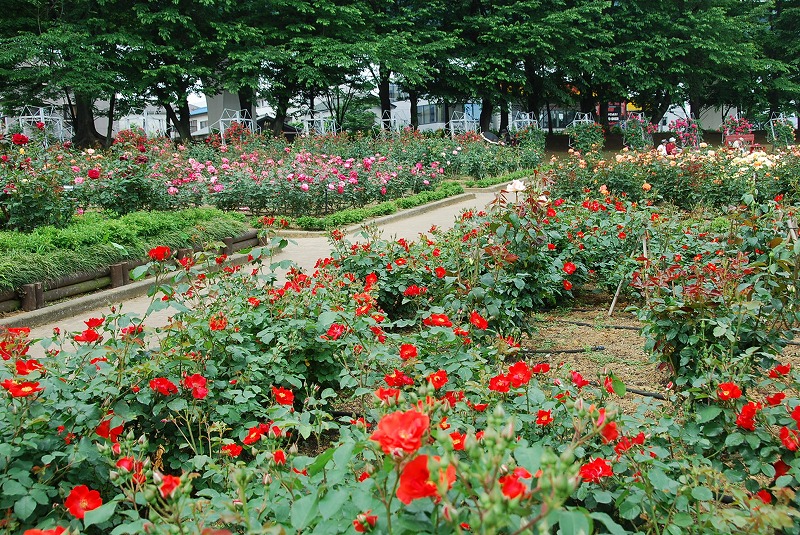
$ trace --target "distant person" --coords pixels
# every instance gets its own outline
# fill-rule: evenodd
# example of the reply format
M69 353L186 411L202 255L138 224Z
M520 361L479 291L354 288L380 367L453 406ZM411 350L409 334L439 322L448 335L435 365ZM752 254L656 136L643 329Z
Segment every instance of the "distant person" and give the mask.
M666 140L662 139L660 143L657 148L658 153L662 156L667 156L668 153L667 150Z
M678 148L676 144L676 140L673 136L666 145L666 149L667 155L676 155L678 152Z

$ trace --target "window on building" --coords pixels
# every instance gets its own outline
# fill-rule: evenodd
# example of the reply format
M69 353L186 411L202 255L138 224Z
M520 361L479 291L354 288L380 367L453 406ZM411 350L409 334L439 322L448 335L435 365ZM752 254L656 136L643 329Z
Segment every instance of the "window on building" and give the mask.
M196 120L190 120L190 131L193 132L197 131L198 127L198 121Z
M207 120L205 121L200 121L199 124L200 129L204 129L208 127L208 122Z
M390 100L406 100L409 98L407 93L403 92L400 87L396 84L390 84L389 89L389 96Z
M418 113L418 120L420 125L436 123L445 123L444 114L444 106L441 104L428 104L426 105L421 105L417 107Z

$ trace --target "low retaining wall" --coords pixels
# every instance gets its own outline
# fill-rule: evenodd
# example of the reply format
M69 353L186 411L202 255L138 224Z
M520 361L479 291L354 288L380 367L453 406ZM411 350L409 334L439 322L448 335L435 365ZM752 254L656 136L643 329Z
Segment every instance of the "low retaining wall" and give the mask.
M62 277L50 281L27 284L13 291L0 291L0 314L18 310L31 311L43 308L49 303L106 288L118 288L131 283L131 271L150 261L143 259L115 264L101 269ZM234 237L226 237L221 240L225 245L219 253L230 255L242 250L266 244L259 238L256 229ZM176 253L175 258L180 259L202 249L198 248L180 248Z

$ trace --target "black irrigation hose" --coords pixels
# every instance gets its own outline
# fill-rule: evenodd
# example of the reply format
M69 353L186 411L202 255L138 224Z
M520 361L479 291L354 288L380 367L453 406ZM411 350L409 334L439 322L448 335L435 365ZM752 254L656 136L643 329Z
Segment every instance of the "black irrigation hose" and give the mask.
M587 322L583 322L564 320L552 320L552 321L571 324L582 326L597 328L614 329L618 329L638 331L641 329L638 327L629 326L607 325L602 325L592 324Z
M589 348L577 349L550 350L540 349L535 350L531 349L527 349L519 351L519 353L528 354L577 354L590 352L597 351L601 351L605 350L605 346L594 346Z

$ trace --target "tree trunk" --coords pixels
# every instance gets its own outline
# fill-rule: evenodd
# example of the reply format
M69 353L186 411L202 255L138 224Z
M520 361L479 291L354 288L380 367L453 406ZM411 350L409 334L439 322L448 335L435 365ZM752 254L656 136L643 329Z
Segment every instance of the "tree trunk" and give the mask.
M99 133L96 129L93 112L93 100L89 95L81 93L75 93L75 115L73 123L74 132L73 143L80 148L91 148L104 141L103 137Z
M179 136L182 141L191 141L190 112L187 98L184 96L178 107L178 118L179 120L176 126L178 131Z
M483 97L482 102L482 106L480 115L479 124L480 131L485 132L489 131L491 126L491 122L493 109L493 104L491 100L487 97Z
M254 119L253 115L255 107L254 96L254 92L252 88L248 87L244 87L239 89L237 93L239 102L240 109L244 112L243 118L250 119Z
M414 130L417 130L419 126L418 109L418 92L415 90L409 90L410 110L410 119L411 125Z
M272 132L275 137L280 137L282 134L288 108L288 98L280 94L275 111L275 119L272 125Z
M391 129L391 117L390 86L390 78L391 72L383 63L379 67L379 94L381 110L381 124L383 129Z
M445 123L445 134L450 136L451 132L450 115L449 110L449 106L447 101L444 101L443 108L444 117Z
M548 131L549 135L553 135L553 125L551 109L549 101L546 101L546 108L548 127Z
M509 103L503 99L500 103L500 122L499 131L508 131L509 125Z
M108 116L108 123L105 144L103 145L107 148L110 147L113 142L113 128L114 114L116 99L116 93L112 92L109 105Z

